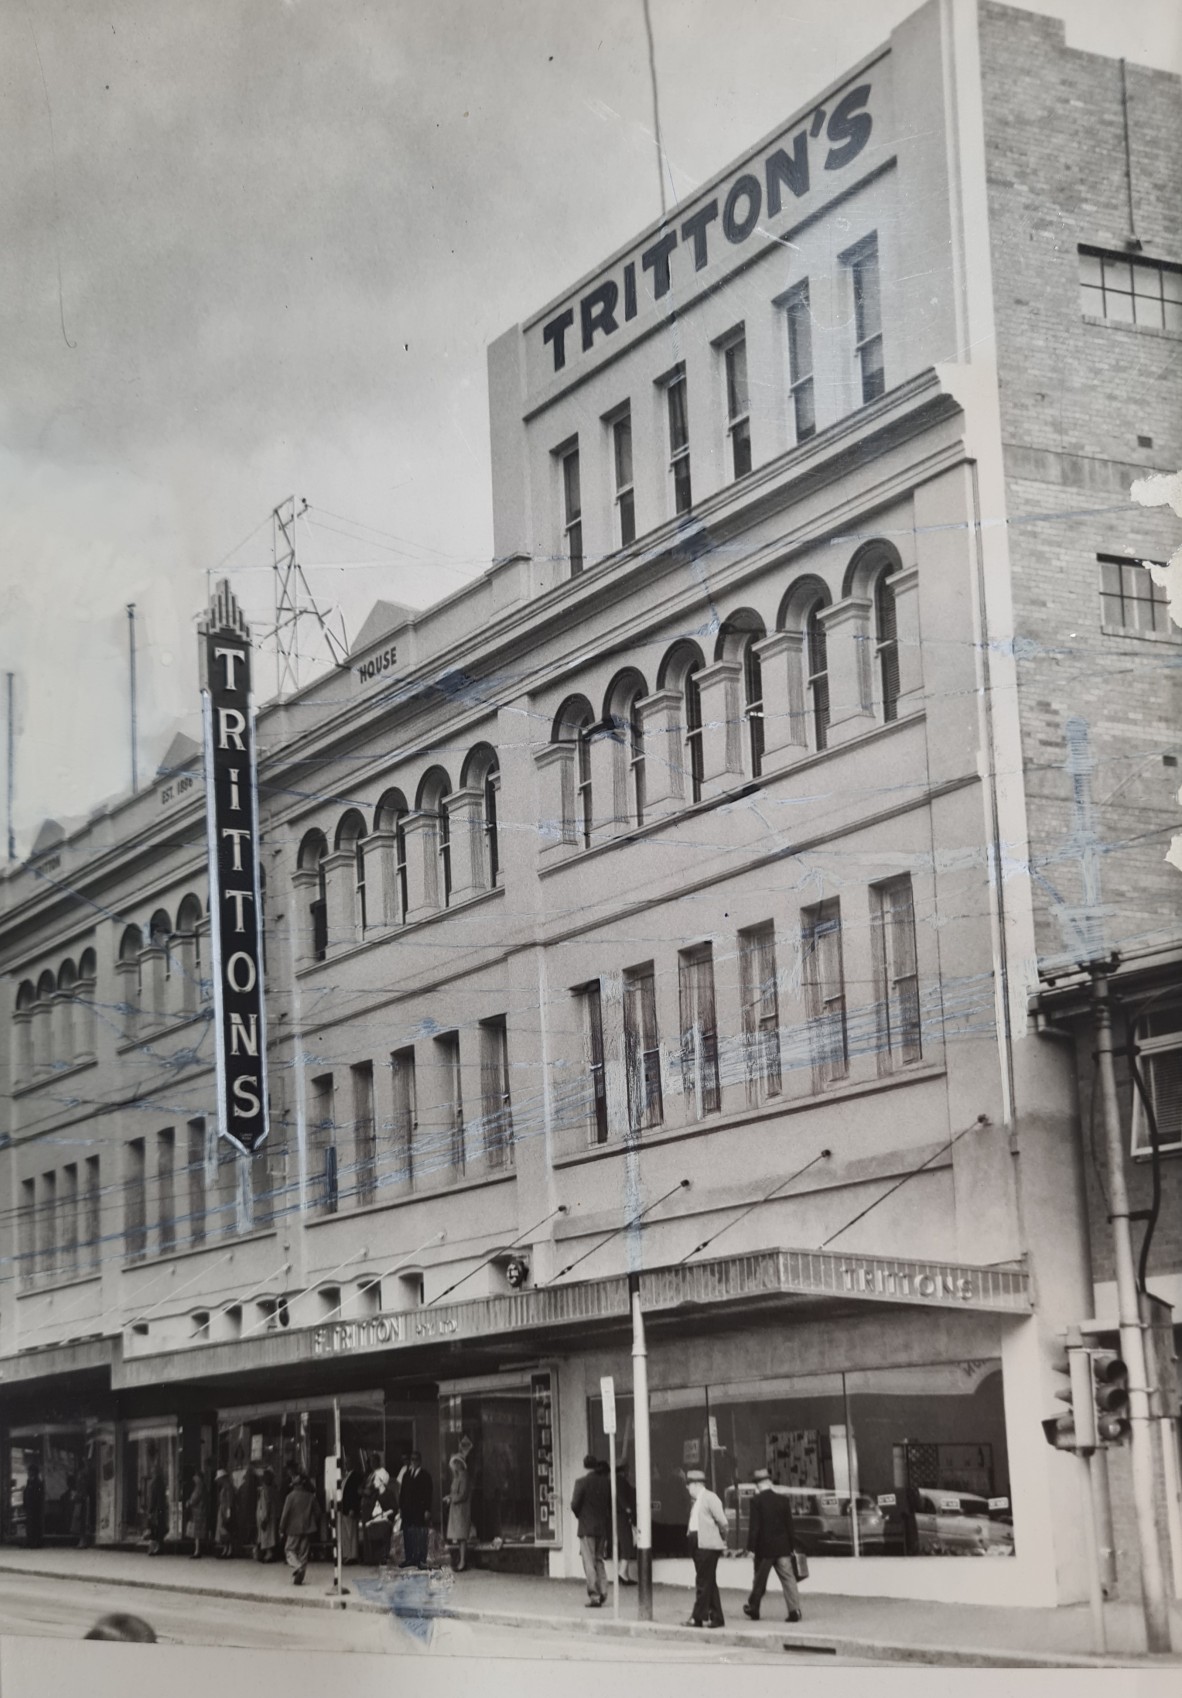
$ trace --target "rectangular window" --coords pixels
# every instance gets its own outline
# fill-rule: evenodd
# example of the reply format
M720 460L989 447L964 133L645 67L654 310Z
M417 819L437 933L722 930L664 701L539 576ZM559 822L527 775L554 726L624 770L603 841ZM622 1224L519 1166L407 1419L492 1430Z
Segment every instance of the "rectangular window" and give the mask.
M484 1148L490 1167L499 1168L512 1164L513 1156L511 1103L506 1019L503 1015L480 1022L482 1109L484 1132Z
M833 898L802 911L802 941L803 969L815 1088L843 1080L848 1074L848 1046L840 910L839 899Z
M42 1175L39 1214L39 1260L42 1277L47 1280L55 1280L59 1273L58 1264L57 1177L56 1172L49 1172Z
M621 546L628 546L635 540L636 534L631 413L627 410L616 418L612 425L612 433L618 537Z
M805 279L790 291L786 300L786 316L790 364L790 381L796 442L802 442L816 433L814 370L809 280Z
M850 270L853 289L855 329L855 351L860 377L862 404L868 403L885 392L879 260L876 237L871 237L845 258Z
M62 1272L64 1277L73 1277L78 1271L79 1197L79 1176L77 1164L68 1164L63 1168L61 1192L59 1200L61 1219L60 1244Z
M101 1228L100 1157L96 1155L86 1158L85 1168L82 1219L83 1262L86 1267L93 1270L100 1266L101 1250Z
M754 1108L781 1091L781 1063L774 924L770 921L740 933L740 985L746 1058L747 1103Z
M752 468L747 360L745 338L740 337L729 343L724 350L728 424L733 476L736 480L746 475Z
M1078 255L1082 313L1120 323L1145 325L1153 328L1182 331L1182 266L1098 250L1081 248Z
M660 1051L657 1023L654 968L651 962L627 971L624 976L624 1020L628 1102L630 1128L635 1131L659 1125L663 1118Z
M309 1165L308 1177L311 1207L316 1214L324 1215L337 1213L339 1198L333 1074L317 1076L311 1082L312 1102L308 1137Z
M351 1077L354 1121L354 1154L356 1199L358 1206L365 1206L374 1200L376 1188L376 1154L372 1063L368 1062L351 1067Z
M681 1038L682 1083L690 1118L697 1120L721 1109L712 945L706 944L679 951L679 994Z
M417 1125L415 1072L415 1049L411 1046L391 1053L392 1082L392 1141L391 1160L393 1171L390 1178L395 1185L404 1182L409 1185L413 1178L413 1159L414 1135Z
M1182 1151L1182 1003L1146 1015L1137 1027L1137 1046L1140 1070L1153 1111L1158 1146L1161 1151ZM1132 1151L1135 1158L1148 1158L1152 1152L1152 1140L1148 1116L1139 1091L1133 1083Z
M448 1164L457 1175L462 1175L465 1169L464 1124L460 1043L459 1032L450 1032L434 1038L443 1092L442 1098L445 1134L447 1139Z
M581 1005L586 1073L586 1097L591 1141L597 1144L606 1143L608 1136L608 1126L601 986L597 979L576 991L575 995Z
M910 876L905 875L871 887L872 940L878 1031L878 1067L881 1074L922 1059L913 891Z
M689 511L692 504L687 399L685 374L682 370L666 383L668 418L670 467L673 484L675 514L680 514Z
M124 1233L126 1258L130 1261L142 1260L146 1250L145 1187L146 1148L143 1138L129 1141L125 1151L126 1172L125 1179L125 1208Z
M1101 554L1098 558L1100 567L1101 615L1103 626L1135 633L1154 632L1177 635L1170 623L1167 592L1164 587L1156 583L1148 568L1150 562Z
M19 1282L22 1288L29 1288L34 1284L36 1275L37 1242L37 1219L35 1185L35 1179L22 1180L19 1209L19 1230L18 1234L20 1265Z
M207 1141L206 1122L202 1117L188 1122L187 1133L187 1176L189 1243L195 1246L204 1243L206 1232L206 1147Z
M158 1237L160 1253L169 1253L175 1248L176 1238L175 1151L175 1135L173 1129L166 1129L157 1134L156 1160Z
M579 449L575 447L561 455L564 520L564 549L568 561L571 576L581 574L584 564L582 535Z

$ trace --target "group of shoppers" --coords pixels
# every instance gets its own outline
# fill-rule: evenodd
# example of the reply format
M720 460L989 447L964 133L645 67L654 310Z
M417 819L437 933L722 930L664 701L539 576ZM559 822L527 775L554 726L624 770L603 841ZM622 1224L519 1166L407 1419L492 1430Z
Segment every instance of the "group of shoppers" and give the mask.
M748 1619L757 1620L770 1577L774 1572L783 1592L789 1623L802 1619L790 1498L776 1491L767 1469L754 1470L756 1490L750 1502L747 1548L754 1560L753 1586L743 1609ZM708 1488L704 1471L690 1468L684 1477L691 1501L686 1535L695 1570L695 1602L687 1626L712 1629L725 1626L717 1578L718 1563L728 1543L729 1526L721 1500ZM607 1597L606 1558L611 1541L613 1484L609 1465L589 1454L584 1459L585 1472L576 1483L570 1506L575 1515L588 1594L587 1608L601 1608ZM614 1481L621 1584L635 1583L625 1572L635 1558L635 1493L619 1467Z

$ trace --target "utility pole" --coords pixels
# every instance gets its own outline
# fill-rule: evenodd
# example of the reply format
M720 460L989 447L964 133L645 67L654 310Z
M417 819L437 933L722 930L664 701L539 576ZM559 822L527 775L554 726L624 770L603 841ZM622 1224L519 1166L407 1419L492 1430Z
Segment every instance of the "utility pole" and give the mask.
M632 1321L633 1399L635 1438L637 1519L636 1535L638 1590L638 1619L651 1621L653 1614L651 1450L646 1335L640 1296L640 1273L635 1271L628 1274Z
M1103 1122L1106 1176L1117 1289L1121 1353L1128 1366L1131 1469L1147 1648L1151 1654L1171 1651L1171 1631L1161 1549L1157 1530L1154 1479L1154 1424L1151 1417L1147 1356L1130 1231L1130 1213L1124 1161L1124 1147L1116 1089L1108 976L1112 962L1090 962L1099 1090Z
M127 606L129 636L130 728L131 763L131 786L133 795L138 793L137 718L136 642L135 631L135 604L130 602Z

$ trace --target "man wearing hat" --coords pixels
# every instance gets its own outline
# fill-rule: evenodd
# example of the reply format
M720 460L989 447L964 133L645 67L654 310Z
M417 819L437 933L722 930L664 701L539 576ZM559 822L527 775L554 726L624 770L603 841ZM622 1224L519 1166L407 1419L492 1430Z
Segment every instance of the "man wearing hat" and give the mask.
M759 1619L760 1605L773 1568L783 1589L789 1622L801 1621L802 1616L798 1587L791 1560L794 1547L793 1521L790 1498L775 1491L767 1468L754 1470L755 1493L750 1502L747 1546L754 1560L754 1579L749 1599L743 1607L745 1616L753 1620Z
M692 1501L687 1534L695 1569L696 1592L692 1616L685 1626L720 1628L725 1625L717 1581L717 1566L726 1543L728 1524L721 1501L706 1485L704 1471L693 1469L686 1473L686 1483Z

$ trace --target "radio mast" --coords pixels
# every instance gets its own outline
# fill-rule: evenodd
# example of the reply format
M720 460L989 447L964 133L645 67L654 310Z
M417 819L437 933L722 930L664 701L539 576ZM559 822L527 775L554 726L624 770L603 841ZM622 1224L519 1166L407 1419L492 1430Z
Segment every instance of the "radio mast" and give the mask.
M346 666L348 658L342 621L342 637L338 638L330 629L310 590L297 552L297 521L307 509L308 501L291 496L278 505L272 515L277 697L300 689L299 619L311 615L323 634L333 661L337 666Z

